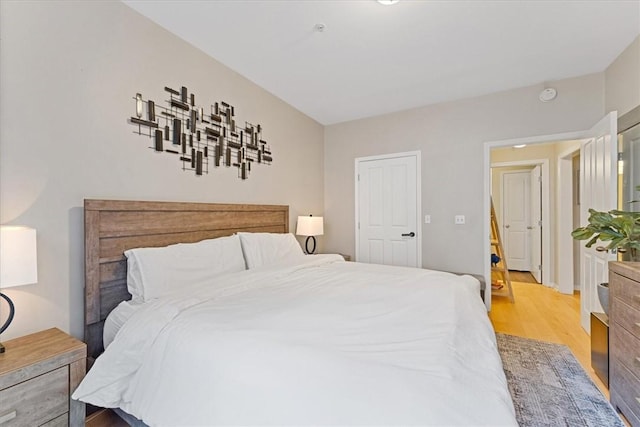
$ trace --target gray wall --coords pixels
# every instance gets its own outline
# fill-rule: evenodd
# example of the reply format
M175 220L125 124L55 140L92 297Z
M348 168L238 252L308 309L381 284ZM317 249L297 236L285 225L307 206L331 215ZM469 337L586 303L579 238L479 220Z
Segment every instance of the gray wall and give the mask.
M537 98L541 85L330 126L325 128L213 59L147 20L119 2L0 2L0 224L24 224L38 229L39 284L5 290L16 302L18 315L2 340L54 326L81 337L83 325L83 198L101 198L290 204L292 228L298 214L325 212L324 250L354 255L354 161L356 157L421 149L423 214L432 214L432 224L423 224L423 266L476 273L483 273L482 198L482 150L484 141L578 130L590 127L607 111L617 108L622 114L640 103L640 42L638 38L605 72L556 82L558 100L543 105ZM154 154L126 121L134 109L132 97L138 92L151 99L164 100L163 86L187 86L202 102L225 100L236 106L237 119L263 123L265 139L272 143L275 160L271 167L256 167L248 181L240 182L234 169L221 169L199 178L180 170L170 156ZM453 227L453 215L466 214L467 225Z
M558 133L588 129L604 115L604 72L550 83L558 90L558 97L554 102L542 103L537 98L544 85L537 85L475 98L425 107L392 114L329 126L325 130L325 213L327 250L355 254L354 207L354 159L358 157L416 150L422 150L422 219L425 214L431 214L431 224L423 224L423 267L480 274L484 273L483 246L483 143L489 141ZM455 214L466 214L466 225L454 225L453 220Z
M540 103L538 93L544 88L542 84L465 100L441 104L329 126L325 130L325 213L327 250L355 254L354 203L354 160L358 157L416 150L422 150L422 214L431 214L432 224L423 224L423 267L480 274L484 272L482 224L483 170L483 142L590 129L606 112L616 110L622 115L640 104L640 37L637 37L604 72L548 83L558 90L558 98L554 102ZM457 214L465 214L468 222L463 226L454 226L452 217Z
M291 208L290 224L294 228L297 214L323 213L323 127L319 124L188 44L177 38L119 2L1 2L0 7L0 209L0 223L32 226L38 231L39 279L37 284L5 290L16 302L17 315L2 340L55 326L81 338L83 331L83 199L88 198L289 204ZM260 122L264 127L263 137L272 144L274 159L272 166L256 166L247 181L238 180L235 168L221 168L201 177L181 170L178 162L171 155L153 153L148 139L133 134L134 127L126 121L135 111L133 98L138 91L146 98L158 101L166 99L165 86L177 88L183 85L196 94L196 102L207 105L222 99L235 106L238 121Z
M640 104L640 36L638 36L616 59L606 70L605 77L605 108L607 112L617 110L619 115L623 115Z

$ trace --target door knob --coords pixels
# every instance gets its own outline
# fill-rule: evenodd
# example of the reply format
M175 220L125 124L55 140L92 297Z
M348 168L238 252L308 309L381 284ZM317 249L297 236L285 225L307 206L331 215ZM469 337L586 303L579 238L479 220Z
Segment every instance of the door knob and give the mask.
M415 232L412 232L408 233L404 233L403 232L402 237L415 237Z
M505 225L505 228L510 228L510 225Z
M530 230L534 228L531 226L527 226L527 230L528 229Z

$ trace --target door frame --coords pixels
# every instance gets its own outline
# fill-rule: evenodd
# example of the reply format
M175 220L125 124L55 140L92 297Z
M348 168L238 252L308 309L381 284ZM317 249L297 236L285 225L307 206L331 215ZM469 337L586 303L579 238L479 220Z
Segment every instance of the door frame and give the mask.
M501 162L491 163L490 168L508 167L527 166L533 166L540 165L541 169L542 185L541 189L542 227L542 244L541 248L542 254L542 283L546 286L553 286L550 275L551 255L549 250L545 251L545 247L549 248L551 239L550 218L550 192L549 159L533 159L528 160ZM489 255L484 259L489 259Z
M491 141L484 142L483 153L483 181L484 185L483 216L483 232L485 237L484 246L484 271L485 283L491 284L490 241L490 208L491 186L491 162L490 157L491 149L496 148L525 144L532 145L542 143L547 143L571 140L584 139L585 130L579 131L545 135L524 137L511 139ZM544 222L545 218L549 221L549 212L545 211L543 206L543 265L545 265L545 253L550 251L545 251L545 244L549 244L550 239L545 242L545 226ZM484 300L488 311L491 309L491 286L485 286ZM549 185L548 170L546 176L543 170L543 181L546 178L547 186ZM545 283L544 270L543 272L543 283ZM548 224L546 224L546 229L550 232ZM543 193L545 190L545 185L543 185ZM550 262L549 253L547 256ZM543 195L543 204L545 199ZM547 194L549 190L547 187Z
M359 256L360 252L359 243L360 232L359 225L359 166L361 162L392 159L403 157L414 157L416 162L416 224L417 268L422 268L422 213L421 192L421 150L413 151L362 157L355 158L354 164L355 206L355 217L354 221L355 229L355 261L359 261Z
M580 278L574 277L574 262L577 260L579 264L579 258L575 258L574 249L574 240L571 236L571 233L574 228L573 223L573 205L574 199L573 190L575 177L573 173L573 156L580 153L580 146L581 142L578 139L576 147L569 148L557 155L557 205L558 219L557 223L558 233L558 239L557 243L558 253L556 259L558 263L556 267L557 287L558 291L564 294L573 294L575 289L575 285L580 283ZM567 254L572 254L568 258Z
M542 270L543 266L542 257L542 189L542 166L534 166L529 172L531 180L530 191L530 216L537 222L532 228L530 243L532 249L537 248L537 251L531 250L530 257L531 264L534 268L530 270L536 282L542 284Z

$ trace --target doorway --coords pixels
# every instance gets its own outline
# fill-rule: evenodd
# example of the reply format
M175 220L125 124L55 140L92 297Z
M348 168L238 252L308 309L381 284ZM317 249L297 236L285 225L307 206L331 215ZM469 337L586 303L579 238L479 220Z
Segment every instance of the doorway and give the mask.
M550 198L553 193L551 186L550 171L550 160L546 158L534 158L546 151L539 147L533 151L518 151L517 156L526 160L495 161L490 164L491 182L491 192L498 217L502 239L505 244L505 253L507 257L507 264L510 270L527 271L535 278L535 283L551 284L551 259L552 253L542 248L548 248L552 239L551 203ZM512 148L508 147L501 155L493 156L499 160L509 159ZM506 198L518 202L515 207L504 202ZM515 211L510 216L504 213L510 206ZM505 179L511 183L505 186ZM554 152L550 148L547 152Z
M421 213L421 152L411 152L359 158L355 159L355 179L356 261L399 266L422 267L422 232L420 219Z
M511 270L530 273L538 284L542 282L542 214L541 203L542 192L541 165L534 165L525 169L505 170L498 170L500 177L500 195L498 208L501 212L505 249L507 264Z
M486 240L485 249L485 280L490 280L491 267L490 262L489 227L490 195L490 170L492 149L500 147L513 147L525 144L534 145L559 141L580 141L580 202L580 222L585 223L588 216L587 206L602 211L607 211L616 207L616 183L617 163L616 130L616 112L612 112L604 117L590 129L574 132L489 142L484 144L484 164L485 168L484 191L484 223ZM583 274L580 285L581 303L581 325L589 333L589 313L600 309L596 294L597 283L606 281L607 275L606 264L612 255L598 252L593 248L587 248L580 245L580 263ZM552 242L543 242L543 258L550 260L549 253L554 251L552 258L557 259L557 241ZM546 277L557 280L558 276L554 269L559 265L548 263L547 274L543 269L543 281L546 285ZM490 311L491 305L491 289L487 287L489 292L485 292L485 304ZM543 213L543 240L545 235L544 212ZM569 268L573 268L573 263L569 263ZM550 275L548 270L552 270Z

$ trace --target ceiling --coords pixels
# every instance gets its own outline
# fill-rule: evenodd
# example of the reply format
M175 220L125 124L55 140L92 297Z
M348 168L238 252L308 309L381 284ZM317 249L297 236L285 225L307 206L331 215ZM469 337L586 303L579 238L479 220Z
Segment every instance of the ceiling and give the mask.
M126 4L324 125L341 122L603 71L640 33L640 0L618 1L575 0L535 1L434 1L402 0L395 5L385 6L373 0L306 0L295 1L261 0L209 1L125 0ZM315 30L316 24L324 24L324 31Z

